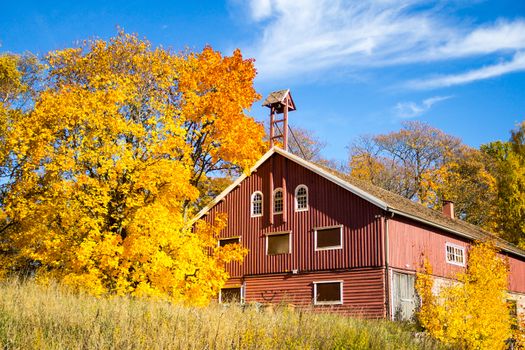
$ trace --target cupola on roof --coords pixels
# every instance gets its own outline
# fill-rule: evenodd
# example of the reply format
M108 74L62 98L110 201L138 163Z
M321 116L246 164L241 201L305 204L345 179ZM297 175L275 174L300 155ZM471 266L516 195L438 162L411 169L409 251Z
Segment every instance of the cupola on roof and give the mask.
M266 107L272 108L272 106L277 114L283 113L284 107L286 105L288 105L288 111L295 111L296 109L295 104L291 96L289 89L283 90L275 91L269 94L267 98L263 101L262 105Z

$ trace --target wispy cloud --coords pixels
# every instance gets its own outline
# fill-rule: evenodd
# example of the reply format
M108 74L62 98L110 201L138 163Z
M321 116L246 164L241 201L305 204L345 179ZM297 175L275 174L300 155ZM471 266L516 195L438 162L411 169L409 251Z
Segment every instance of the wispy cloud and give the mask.
M447 100L454 96L435 96L424 100L420 103L410 102L399 102L394 108L395 111L398 117L403 118L413 118L418 117L425 113L435 104L439 102Z
M266 20L262 38L250 49L257 60L257 66L263 77L270 78L277 76L298 74L320 69L341 66L369 65L373 61L384 60L390 56L401 56L403 52L419 45L423 37L430 35L429 18L405 15L405 6L399 5L392 6L390 2L383 1L374 3L315 0L292 1L282 0L252 0L251 13L254 21Z
M447 75L434 77L423 80L409 82L408 85L415 88L426 89L445 87L470 83L475 81L487 79L518 71L525 71L525 53L520 52L514 55L513 59L510 61L506 61L493 65L488 66L462 73L451 75Z
M354 70L412 63L424 63L490 55L507 57L525 49L525 19L517 19L512 21L500 19L493 23L473 27L454 21L424 0L412 0L402 2L391 0L370 1L302 0L249 0L248 5L251 18L262 27L262 34L249 48L249 55L255 57L260 78L267 80L285 76L298 76L314 72L319 73L329 69L344 68ZM506 72L510 72L514 65L508 65Z
M450 58L490 54L498 52L507 51L513 52L525 48L525 21L518 20L513 22L501 21L491 25L475 29L464 37L457 37L452 39L444 45L430 52L434 56L433 58L438 59L442 56L446 58Z

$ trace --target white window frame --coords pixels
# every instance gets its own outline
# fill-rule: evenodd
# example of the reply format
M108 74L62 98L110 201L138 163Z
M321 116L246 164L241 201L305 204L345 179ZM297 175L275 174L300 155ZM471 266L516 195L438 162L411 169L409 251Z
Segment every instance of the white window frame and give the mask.
M252 193L250 203L250 216L253 217L261 217L263 216L264 208L264 197L261 191L256 191ZM254 214L254 197L258 194L262 195L261 196L261 213L259 214Z
M327 281L315 281L313 282L314 288L314 305L342 305L344 297L343 292L343 280L329 280ZM320 284L327 284L329 283L339 283L340 285L340 301L317 301L317 285Z
M222 289L235 289L240 288L240 304L244 304L245 303L245 299L244 295L245 291L245 285L244 283L239 286L232 286L224 287L219 290L219 300L218 298L219 304L223 304L222 297Z
M287 254L291 254L292 252L292 231L284 231L280 232L265 233L266 249L266 255L269 256L273 256ZM289 235L289 249L287 253L273 254L269 255L268 252L268 237L271 236L280 235L284 235L287 234Z
M334 250L343 248L343 225L335 225L331 226L321 227L314 228L314 242L315 251ZM334 229L335 228L339 228L340 230L340 245L336 246L320 247L320 249L317 245L318 230L330 229Z
M467 264L465 264L466 260L466 250L464 246L463 246L448 242L446 242L445 247L445 259L448 264L450 264L463 267ZM449 260L448 253L448 247L461 250L462 251L463 261L462 263L455 261L453 261Z
M234 236L232 237L223 237L218 239L218 247L220 247L220 241L223 240L227 240L238 239L238 244L242 243L241 242L241 236Z
M274 216L275 215L278 214L282 214L284 209L284 193L283 189L279 187L274 190L272 198L272 203L273 207L272 207ZM279 190L282 194L282 210L280 211L276 211L275 208L275 195Z
M295 212L299 212L308 211L309 209L309 190L307 186L303 184L301 184L297 186L294 193L294 206ZM304 188L306 191L306 208L298 208L297 194L299 190L299 189Z

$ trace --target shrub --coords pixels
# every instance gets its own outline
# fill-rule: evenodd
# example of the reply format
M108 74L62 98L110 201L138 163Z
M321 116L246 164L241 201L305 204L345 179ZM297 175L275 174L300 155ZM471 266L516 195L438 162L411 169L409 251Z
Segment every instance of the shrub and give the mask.
M505 259L498 255L494 242L479 242L470 249L467 270L456 276L458 283L453 283L442 288L437 295L432 295L432 271L429 264L425 261L424 270L418 274L416 281L416 289L422 300L422 304L418 314L418 318L421 324L431 336L446 343L465 349L504 349L507 341L511 336L511 320L506 301L506 296L508 265Z

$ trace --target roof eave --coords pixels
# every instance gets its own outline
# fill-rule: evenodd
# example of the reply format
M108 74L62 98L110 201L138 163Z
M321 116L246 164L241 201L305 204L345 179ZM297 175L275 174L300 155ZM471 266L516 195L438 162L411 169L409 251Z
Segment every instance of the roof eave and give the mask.
M431 221L424 219L418 217L395 209L390 207L388 207L387 211L392 213L398 215L408 218L445 231L470 240L477 240L481 238L474 235L468 234ZM509 247L502 244L498 241L496 241L496 246L505 251L519 256L525 258L525 253L518 248L514 249L510 249Z
M290 89L286 89L284 90L276 91L271 93L270 95L277 92L283 92L282 96L275 102L267 102L269 96L263 101L262 106L268 107L272 105L273 103L277 103L277 102L282 103L286 97L286 96L290 94Z
M275 152L289 159L298 163L308 169L334 183L346 189L360 197L368 201L386 211L388 207L386 203L380 199L343 180L338 177L331 174L325 170L289 152L283 150L277 147Z
M250 169L248 174L244 173L231 184L209 203L197 213L195 217L190 220L189 223L191 225L201 218L203 216L217 204L229 193L234 189L246 178L252 173L257 170L257 168L275 153L276 147L273 147L260 158Z
M319 167L303 159L277 147L272 147L269 151L262 156L252 168L250 168L249 174L255 171L262 164L274 154L277 153L288 159L298 163L308 169L329 180L377 206L385 210L387 209L387 204L383 201L352 185L331 174ZM235 181L216 197L211 202L198 212L196 216L189 221L190 226L191 225L202 217L225 197L229 193L239 185L249 175L243 174Z

